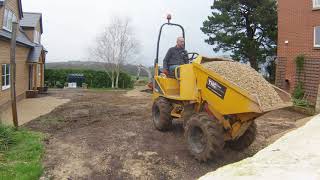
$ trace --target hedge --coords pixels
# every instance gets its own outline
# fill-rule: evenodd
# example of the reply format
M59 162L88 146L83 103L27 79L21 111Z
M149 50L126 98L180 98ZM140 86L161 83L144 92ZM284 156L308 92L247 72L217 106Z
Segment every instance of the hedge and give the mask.
M45 69L45 82L48 87L55 87L62 88L67 82L67 78L69 74L83 74L85 77L85 82L88 86L90 88L111 88L111 80L105 71L86 70L76 69ZM124 89L129 88L133 88L133 86L134 82L132 81L131 76L124 72L121 72L119 78L119 88L123 88Z

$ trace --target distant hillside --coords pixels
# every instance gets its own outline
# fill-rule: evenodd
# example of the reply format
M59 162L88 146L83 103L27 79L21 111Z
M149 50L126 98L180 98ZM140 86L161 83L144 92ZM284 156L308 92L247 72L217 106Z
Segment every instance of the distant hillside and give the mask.
M70 61L66 62L62 62L46 63L46 68L49 69L83 69L100 70L104 70L104 66L105 64L100 62L82 61ZM128 64L129 65L124 65L121 70L131 75L136 76L137 74L137 66ZM141 72L141 76L147 76L147 73L143 72Z

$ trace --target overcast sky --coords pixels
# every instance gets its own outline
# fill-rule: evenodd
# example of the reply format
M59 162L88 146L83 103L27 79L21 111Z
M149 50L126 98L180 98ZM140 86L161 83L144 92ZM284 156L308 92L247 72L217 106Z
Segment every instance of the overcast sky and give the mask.
M86 60L90 59L89 48L93 45L95 40L98 35L114 16L126 17L130 17L135 32L141 44L141 51L138 60L133 63L142 63L151 66L155 57L156 48L156 44L159 28L166 20L166 14L171 13L173 17L172 22L181 24L185 27L186 33L186 47L189 52L198 52L204 55L211 56L215 55L211 47L204 42L205 36L200 29L204 20L210 15L210 8L214 0L118 0L92 0L88 1L82 0L22 0L23 8L24 12L39 12L43 13L43 19L44 33L42 37L42 42L48 50L47 61L51 62L75 60ZM161 45L161 58L163 57L166 50L170 47L175 45L176 37L180 35L179 31L169 29L165 31Z

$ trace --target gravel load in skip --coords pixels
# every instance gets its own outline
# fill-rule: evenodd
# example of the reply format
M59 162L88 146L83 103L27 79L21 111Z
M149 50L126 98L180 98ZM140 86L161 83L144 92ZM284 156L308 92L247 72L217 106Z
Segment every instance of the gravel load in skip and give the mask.
M250 94L259 98L260 103L263 110L269 109L279 105L283 103L281 99L278 94L269 82L264 79L262 75L248 65L237 62L231 61L214 61L212 62L208 62L203 64L204 67L213 71L225 78L227 80L235 84L239 87L245 90Z

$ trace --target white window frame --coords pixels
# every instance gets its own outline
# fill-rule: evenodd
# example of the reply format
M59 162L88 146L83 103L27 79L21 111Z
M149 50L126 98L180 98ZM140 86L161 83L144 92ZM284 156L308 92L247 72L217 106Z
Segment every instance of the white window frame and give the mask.
M11 9L5 8L5 11L3 21L3 29L8 30L6 31L12 32L12 22L17 21L17 18L13 11L9 10Z
M320 28L320 26L315 26L314 29L314 47L319 48L320 48L320 44L316 44L316 29L319 28ZM319 36L319 38L320 38L320 37Z
M10 84L11 86L10 77L11 76L10 69L10 64L2 64L1 69L4 69L4 71L5 72L1 72L1 79L5 80L3 81L5 82L1 82L2 90L5 90L10 88L11 87ZM7 80L7 76L9 77L8 80L10 82L6 82ZM10 72L7 72L7 68L8 66L8 71ZM4 65L4 68L3 67Z
M313 8L320 8L320 1L318 2L318 0L313 0ZM319 4L317 4L317 1Z

